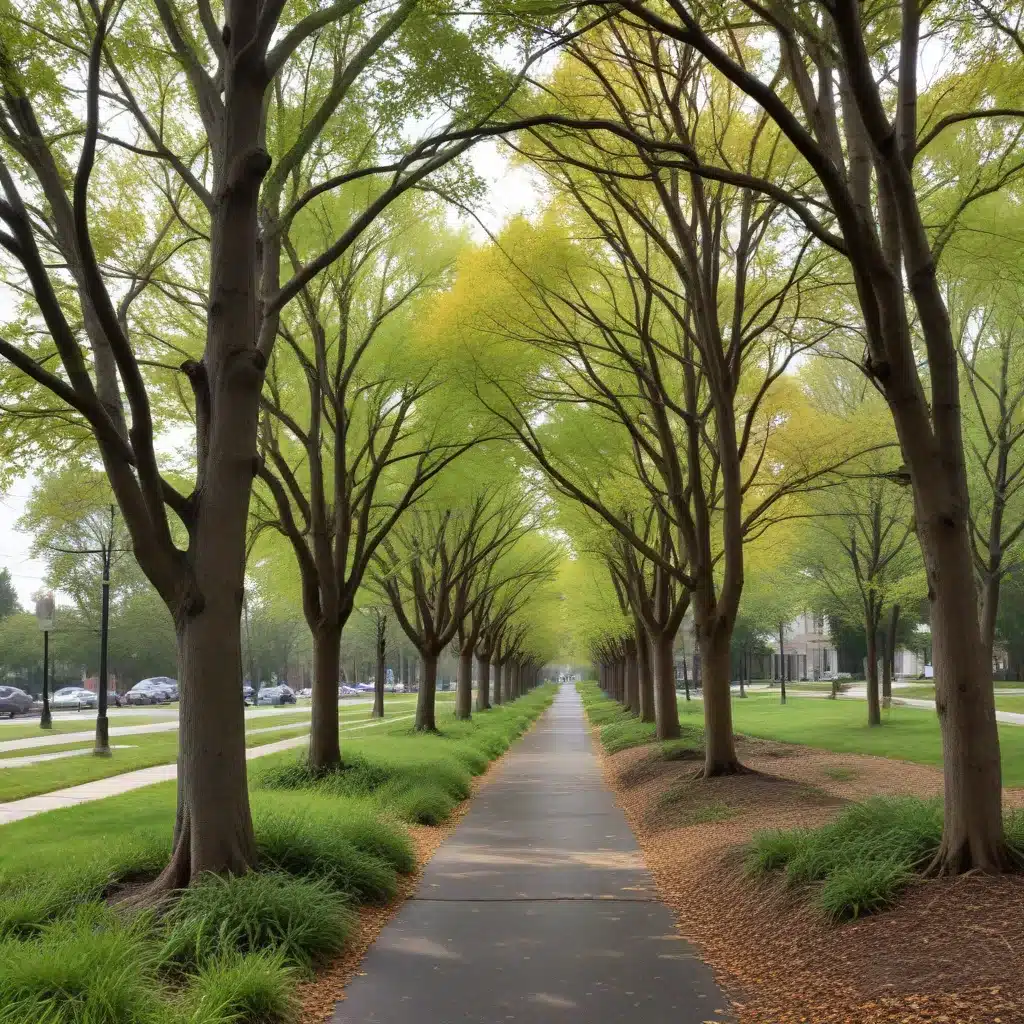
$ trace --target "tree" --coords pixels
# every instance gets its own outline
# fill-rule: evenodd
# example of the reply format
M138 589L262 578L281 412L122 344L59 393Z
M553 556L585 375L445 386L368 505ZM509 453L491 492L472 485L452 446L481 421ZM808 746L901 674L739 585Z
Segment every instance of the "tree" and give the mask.
M902 3L898 15L849 0L809 4L797 9L767 8L751 1L735 5L736 27L725 12L680 0L666 14L637 0L625 0L620 9L650 31L691 48L760 107L806 164L810 182L794 189L744 171L746 185L781 201L821 242L846 258L854 279L866 340L864 369L885 396L895 424L914 495L916 525L927 571L945 774L944 837L932 867L935 872L999 871L1010 862L1002 830L1000 758L991 677L978 620L955 342L937 268L962 213L981 197L1006 186L1024 171L1024 162L1014 157L1022 113L1021 76L1012 71L1020 56L1016 39L987 26L980 13L972 17L963 43L989 71L983 76L949 74L926 96L920 92L921 39L947 27L960 15L959 6ZM706 180L735 180L738 172L716 157L709 160L682 145L646 137L642 144L661 162L682 163ZM757 34L772 39L776 58L750 62L741 47ZM927 381L919 370L918 337L927 356ZM944 163L958 162L963 172L944 177Z
M206 0L185 13L171 0L154 0L153 7L102 0L74 7L32 0L3 22L0 51L4 72L0 86L0 240L8 279L30 299L38 334L22 332L0 340L0 355L44 395L40 408L54 405L93 436L140 566L172 613L178 635L181 718L175 852L152 892L181 887L208 871L241 873L253 863L255 849L245 778L244 720L237 690L242 673L240 629L250 489L259 465L257 441L261 393L285 309L358 238L389 203L466 150L471 138L403 147L398 138L438 83L465 85L486 116L510 81L472 39L484 26L462 27L456 13L431 12L410 0L372 12L345 2L312 11L300 3L227 1L221 27ZM376 172L388 183L317 253L285 276L284 248L289 229L315 198ZM155 412L160 395L147 379L149 372L173 391L184 378L195 431L195 480L182 491L161 469ZM335 132L369 108L380 115L375 134L395 142L395 160L339 166ZM183 546L175 540L175 522L183 527Z
M5 568L0 571L0 621L11 615L21 611L20 604L16 591L14 587L9 569Z
M438 206L404 201L378 219L334 266L304 288L295 313L281 319L285 348L271 366L263 399L260 478L268 494L257 493L257 517L289 540L299 568L303 611L313 638L314 666L309 764L319 772L340 764L338 697L342 635L366 573L381 542L437 475L475 441L436 393L444 381L443 363L420 356L409 342L426 293L443 286L456 239L444 230ZM297 269L309 258L306 249L323 250L345 222L344 209L321 202L321 222L312 240L289 236L287 249Z
M416 507L382 541L377 557L373 580L390 601L398 622L423 659L424 677L420 684L415 723L416 731L436 731L435 702L438 659L482 594L472 590L477 574L493 555L509 550L530 528L521 499L494 491L484 491L461 506L450 501L443 509Z

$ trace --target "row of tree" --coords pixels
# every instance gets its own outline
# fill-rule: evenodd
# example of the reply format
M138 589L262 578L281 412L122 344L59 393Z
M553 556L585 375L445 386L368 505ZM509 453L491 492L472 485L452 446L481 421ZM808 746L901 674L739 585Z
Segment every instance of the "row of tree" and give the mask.
M918 541L930 608L947 781L941 871L1006 866L990 652L995 595L1014 536L1014 303L1002 289L1016 267L1023 75L1012 4L960 0L894 9L843 0L792 5L617 2L540 8L528 2L463 14L409 0L314 7L285 0L93 0L79 7L34 0L0 8L0 250L18 308L1 339L5 471L82 452L103 469L136 562L174 621L181 688L179 803L173 859L156 888L181 887L203 871L243 871L254 859L240 702L247 567L291 556L274 589L292 579L314 652L311 760L319 771L338 765L337 686L344 632L358 604L386 604L425 665L415 724L432 729L438 657L453 640L460 649L459 713L467 715L471 663L506 665L513 694L557 646L559 591L598 616L587 645L651 655L636 700L666 739L678 731L670 653L682 617L692 611L704 672L707 776L739 771L731 719L730 650L748 583L779 562L773 538L800 522L843 522L832 538L858 572L889 572ZM544 208L479 247L449 228L445 204L473 212L482 192L466 154L478 139L502 135L539 182ZM960 372L978 394L979 436L965 433ZM973 450L994 496L989 510L969 500ZM825 507L846 480L866 485L844 510ZM889 485L906 488L912 515L892 517ZM1010 352L1003 370L985 354L1004 335ZM942 52L921 83L923 39ZM865 621L876 621L885 607L868 584ZM561 542L573 556L551 586ZM879 397L851 410L847 390ZM567 615L577 632L594 617Z

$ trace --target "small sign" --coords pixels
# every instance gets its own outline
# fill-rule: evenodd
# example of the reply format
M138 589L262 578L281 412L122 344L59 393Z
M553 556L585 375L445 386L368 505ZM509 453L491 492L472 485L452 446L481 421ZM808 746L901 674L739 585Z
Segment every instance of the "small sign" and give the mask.
M48 592L39 598L36 602L36 614L39 626L42 631L49 631L54 628L56 608L54 598L52 592Z

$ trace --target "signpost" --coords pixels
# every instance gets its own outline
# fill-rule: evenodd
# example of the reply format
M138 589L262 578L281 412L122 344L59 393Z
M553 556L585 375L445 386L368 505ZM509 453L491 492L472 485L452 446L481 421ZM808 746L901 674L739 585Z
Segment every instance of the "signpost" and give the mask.
M38 623L44 637L43 660L43 684L42 699L43 705L40 722L40 727L44 729L52 729L52 720L49 703L49 633L54 627L56 608L52 592L47 592L36 601L36 614Z

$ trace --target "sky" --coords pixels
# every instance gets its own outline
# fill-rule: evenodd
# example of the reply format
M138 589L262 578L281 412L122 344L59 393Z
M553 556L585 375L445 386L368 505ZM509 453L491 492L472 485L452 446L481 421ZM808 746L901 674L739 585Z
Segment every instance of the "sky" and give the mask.
M473 153L472 158L475 169L489 184L488 198L476 212L489 231L497 231L509 217L534 212L538 203L538 190L531 171L521 167L513 168L498 142L492 140L478 144ZM15 524L23 513L34 484L34 477L30 475L14 482L8 491L0 493L0 567L9 569L22 606L27 610L34 609L33 594L45 585L46 564L30 555L31 537L17 529ZM471 233L477 241L486 237L483 228L473 219L465 219ZM0 292L0 323L5 319L6 298Z

